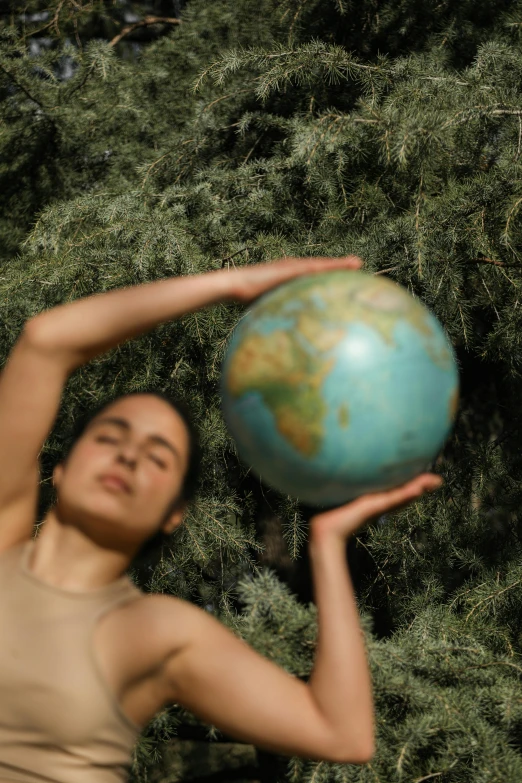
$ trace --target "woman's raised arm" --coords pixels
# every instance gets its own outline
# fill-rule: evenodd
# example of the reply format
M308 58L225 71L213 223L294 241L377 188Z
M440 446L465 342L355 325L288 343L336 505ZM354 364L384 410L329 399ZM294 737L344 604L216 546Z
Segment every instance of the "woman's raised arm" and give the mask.
M214 303L233 299L246 302L258 296L266 290L295 276L336 268L357 269L361 262L354 257L343 259L289 259L279 262L249 266L236 270L221 270L195 276L168 279L94 295L55 307L36 316L27 322L0 375L0 552L31 537L37 508L39 477L39 454L56 418L63 389L70 373L96 356L164 322Z
M148 331L160 324L215 303L231 300L247 302L275 286L297 276L340 268L360 269L361 259L351 256L346 258L317 258L287 259L272 263L251 265L234 270L219 270L193 276L175 277L94 295L52 308L31 319L31 334L42 350L60 356L71 371L121 343Z
M37 514L39 484L40 480L39 455L56 418L63 389L68 377L67 367L58 359L40 350L33 342L29 329L24 329L13 347L0 375L0 552L25 541L31 537Z
M346 557L346 539L368 520L416 501L425 492L435 491L441 484L440 476L425 473L394 489L365 495L341 507L318 514L311 519L309 543L318 625L318 636L314 666L307 685L256 652L203 610L172 597L155 596L159 609L161 627L172 634L171 649L164 666L165 702L180 703L205 721L232 736L273 752L335 762L366 763L374 753L374 712L370 674L363 635Z

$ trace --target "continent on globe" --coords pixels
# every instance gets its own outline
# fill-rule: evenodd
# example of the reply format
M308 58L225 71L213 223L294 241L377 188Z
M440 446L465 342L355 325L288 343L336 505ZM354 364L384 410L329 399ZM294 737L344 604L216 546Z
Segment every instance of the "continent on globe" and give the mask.
M353 287L346 289L340 297L339 278L335 274L303 277L294 281L296 302L289 306L284 285L261 299L257 305L259 316L280 316L287 314L295 317L295 325L317 350L327 350L346 336L346 326L355 323L364 323L376 331L385 342L392 346L396 344L394 331L399 319L405 319L423 339L425 349L434 361L448 367L452 360L451 352L445 345L434 347L434 325L429 311L408 293L389 280L360 273L347 273L359 277L367 278L362 286L355 281Z
M333 359L326 360L312 355L304 349L291 331L277 330L268 335L254 334L247 336L232 357L228 372L228 389L235 398L249 392L258 392L274 415L278 431L300 452L307 456L317 453L320 447L323 435L321 423L326 412L326 405L320 394L320 384L333 365Z

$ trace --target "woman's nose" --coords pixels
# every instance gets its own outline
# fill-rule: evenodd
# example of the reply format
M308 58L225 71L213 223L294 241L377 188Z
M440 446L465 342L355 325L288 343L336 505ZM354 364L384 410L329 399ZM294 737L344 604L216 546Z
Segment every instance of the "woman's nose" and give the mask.
M120 448L118 456L118 459L128 465L133 467L136 465L137 457L136 449L129 445L125 445Z

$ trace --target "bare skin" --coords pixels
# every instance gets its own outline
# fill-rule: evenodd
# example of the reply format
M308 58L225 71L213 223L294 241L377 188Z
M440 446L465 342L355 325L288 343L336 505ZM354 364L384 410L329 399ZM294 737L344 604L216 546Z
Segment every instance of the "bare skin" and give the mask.
M145 520L150 519L149 535L156 531L156 521L180 489L188 458L188 434L183 420L163 401L151 396L141 395L120 399L92 421L70 456L67 468L59 464L54 470L53 481L58 493L58 502L45 516L28 565L29 570L40 580L68 590L84 591L112 582L128 566L128 559L136 545L142 543ZM163 596L147 595L105 614L96 626L93 642L96 658L109 690L114 694L122 710L132 722L143 728L169 700L162 664L172 650L172 635L161 633ZM121 517L121 506L126 507L125 526L128 552L107 551L106 540L98 540L94 510L98 509L103 534L106 538L108 519ZM94 477L107 472L116 472L127 480L132 490L131 495L105 486ZM86 529L82 529L82 515L77 500L88 487L90 491ZM183 504L161 528L169 534L182 522L184 509ZM148 437L157 433L174 446L175 454L164 447L149 443ZM132 429L128 434L107 420L113 417L132 421ZM68 503L75 502L75 525L67 524ZM131 540L134 525L136 540ZM74 573L70 568L71 561L75 563ZM99 553L103 542L103 557Z
M166 601L173 609L177 603L181 622L183 618L183 602L169 596L147 595L109 613L98 623L93 642L96 658L108 688L112 692L126 716L141 728L145 727L158 711L172 702L172 690L168 674L169 664L172 660L172 633L164 633L164 626ZM403 507L426 491L432 491L440 485L440 479L427 474L390 493L368 496L351 504L353 513L350 520L340 509L315 517L311 531L312 547L327 535L328 528L336 525L355 530L372 515L379 516L387 510ZM180 649L184 640L183 626L180 621ZM1 779L0 783L10 783Z
M373 704L368 663L345 553L345 540L370 519L408 504L441 485L440 477L424 473L407 484L390 491L365 496L336 510L316 515L310 523L310 551L319 629L316 660L309 682L305 684L253 650L209 614L187 602L165 595L147 595L111 612L100 621L95 633L95 653L107 684L127 716L141 728L166 704L179 703L228 735L277 753L348 763L366 763L374 752ZM249 302L272 287L300 275L338 268L359 269L361 260L351 257L344 259L295 259L185 278L170 279L90 297L49 310L28 322L0 377L0 552L30 539L33 530L39 478L38 456L55 418L67 376L89 360L160 323L217 302L231 300ZM187 463L188 436L183 422L167 403L149 395L121 398L100 414L77 443L66 465L57 465L53 475L59 501L44 520L28 566L37 578L67 590L86 591L112 583L126 570L139 548L159 528L170 533L184 520L182 506L163 519L183 479ZM107 487L100 479L104 472L115 472L129 484L130 492ZM126 426L100 422L108 414L126 422ZM166 447L153 441L159 433L168 442Z

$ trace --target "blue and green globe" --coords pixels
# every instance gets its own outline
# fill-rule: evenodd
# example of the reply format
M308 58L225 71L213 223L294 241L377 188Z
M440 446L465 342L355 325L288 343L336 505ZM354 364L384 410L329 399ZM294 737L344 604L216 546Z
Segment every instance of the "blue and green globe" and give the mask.
M381 491L402 484L429 468L451 432L458 404L458 371L453 349L436 317L404 288L384 277L357 271L339 270L299 277L263 295L240 320L229 343L222 370L222 401L225 420L242 460L268 485L309 505L327 507L343 504L365 493Z

